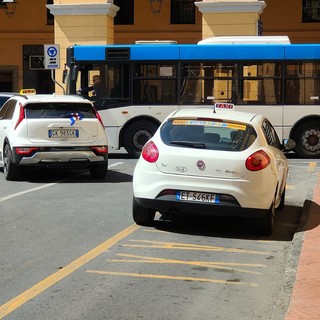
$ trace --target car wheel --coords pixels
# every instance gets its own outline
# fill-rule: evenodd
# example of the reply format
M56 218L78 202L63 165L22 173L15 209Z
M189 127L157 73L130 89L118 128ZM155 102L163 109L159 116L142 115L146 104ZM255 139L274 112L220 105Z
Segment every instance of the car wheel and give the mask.
M258 234L263 235L269 235L271 234L273 230L273 226L275 217L275 203L274 200L270 208L267 212L263 217L255 218L255 229Z
M13 181L17 180L19 178L20 174L20 170L19 166L15 165L12 160L12 156L9 144L6 144L4 148L3 165L3 172L6 179L6 180Z
M133 220L134 220L136 224L144 226L152 226L153 224L154 219L155 215L155 210L147 208L141 207L138 203L134 196L133 198L132 210L133 214Z
M318 158L320 155L320 121L309 121L299 126L295 132L293 137L296 143L296 147L295 150L298 155L303 158Z
M105 178L107 174L107 164L100 164L98 165L94 165L90 166L89 171L90 169L90 174L92 178L101 179Z
M125 130L123 137L123 143L124 147L130 156L134 158L139 158L141 152L143 147L148 140L153 136L156 131L158 127L154 122L143 120L145 121L138 121L128 126Z

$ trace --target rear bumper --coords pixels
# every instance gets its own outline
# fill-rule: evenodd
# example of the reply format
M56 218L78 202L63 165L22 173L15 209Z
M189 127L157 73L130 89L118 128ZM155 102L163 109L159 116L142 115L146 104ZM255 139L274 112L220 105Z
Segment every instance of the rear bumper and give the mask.
M17 154L13 151L13 163L23 166L31 166L35 165L44 166L66 166L75 167L88 166L91 164L107 163L108 159L108 154L97 155L92 151L64 151L61 150L57 151L38 151L33 154L29 156L25 156Z
M204 216L219 216L242 217L260 217L264 216L267 212L267 210L261 209L242 208L238 205L232 205L227 203L213 204L185 201L163 200L156 199L152 199L136 198L136 200L140 206L153 209L163 214L174 215L179 215L188 214Z

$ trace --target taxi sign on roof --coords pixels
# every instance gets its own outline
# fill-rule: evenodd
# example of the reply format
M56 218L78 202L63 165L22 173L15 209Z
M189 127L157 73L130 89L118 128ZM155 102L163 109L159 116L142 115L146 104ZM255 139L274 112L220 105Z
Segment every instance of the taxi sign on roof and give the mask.
M234 110L234 104L230 103L224 103L216 102L214 106L215 109L221 109Z
M36 94L36 90L34 89L21 89L20 92L20 94Z

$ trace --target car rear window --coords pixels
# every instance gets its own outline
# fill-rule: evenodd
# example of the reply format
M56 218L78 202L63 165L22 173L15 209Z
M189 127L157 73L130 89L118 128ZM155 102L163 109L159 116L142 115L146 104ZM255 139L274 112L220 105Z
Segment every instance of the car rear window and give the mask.
M242 151L246 149L255 141L257 134L252 126L244 123L225 121L210 119L176 119L170 119L162 126L160 134L163 141L166 145L184 147L199 148L213 150L236 151Z
M26 117L34 119L43 118L69 118L75 115L79 116L82 118L96 118L95 114L91 104L87 103L61 103L56 102L54 103L29 103L24 107L26 112Z

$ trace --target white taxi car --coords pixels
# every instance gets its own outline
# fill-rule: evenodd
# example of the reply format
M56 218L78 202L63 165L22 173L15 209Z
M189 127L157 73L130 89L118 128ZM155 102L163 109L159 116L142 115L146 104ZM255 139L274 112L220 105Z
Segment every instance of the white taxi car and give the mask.
M252 217L255 224L256 231L262 234L268 234L272 232L275 213L276 208L282 209L284 205L286 181L288 172L288 162L283 151L294 148L295 144L293 140L285 140L281 144L275 130L267 119L261 115L214 108L187 108L175 111L166 118L152 138L145 145L135 168L133 178L133 220L140 225L152 225L156 211L166 216L181 214L215 215L230 216Z
M93 178L103 178L107 175L108 155L108 142L101 119L91 102L77 96L33 94L35 95L15 95L6 101L0 110L0 165L7 180L19 180L21 168L28 166L63 167L88 167Z

